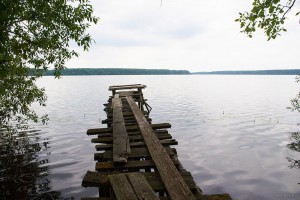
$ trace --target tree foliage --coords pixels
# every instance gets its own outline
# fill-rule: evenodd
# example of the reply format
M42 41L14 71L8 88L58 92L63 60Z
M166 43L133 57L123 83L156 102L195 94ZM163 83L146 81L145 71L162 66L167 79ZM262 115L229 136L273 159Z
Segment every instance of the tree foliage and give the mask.
M47 1L41 0L2 0L0 3L1 12L0 13L0 113L0 125L6 126L15 121L32 120L37 121L39 116L29 107L32 103L37 101L41 105L45 105L46 97L43 89L36 86L35 82L37 78L41 77L46 70L50 68L54 69L54 73L55 77L59 77L61 70L65 68L65 62L72 57L79 56L77 52L70 48L70 44L74 43L86 50L88 50L92 41L91 36L86 32L91 24L97 24L98 18L93 15L93 9L88 0L51 0ZM29 76L30 68L35 68L34 73Z
M251 38L253 34L257 28L262 29L265 33L268 39L274 39L278 36L283 32L288 31L284 28L284 24L287 18L287 14L288 14L295 4L297 0L253 0L252 7L250 12L239 13L239 18L235 20L240 23L241 32L245 33ZM298 12L296 15L300 14Z
M300 91L296 96L296 97L291 100L291 106L287 108L290 109L292 111L296 111L300 112ZM296 78L296 82L299 83L300 83L300 76L299 74Z

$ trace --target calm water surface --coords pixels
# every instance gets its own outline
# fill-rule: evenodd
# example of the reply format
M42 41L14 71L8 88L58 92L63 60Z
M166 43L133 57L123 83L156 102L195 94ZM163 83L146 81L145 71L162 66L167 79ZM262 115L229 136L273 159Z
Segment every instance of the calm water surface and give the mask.
M31 132L26 133L32 139L19 144L31 147L28 154L30 158L21 162L25 166L31 166L34 162L32 181L41 183L40 194L54 194L62 198L78 198L97 195L97 190L92 188L81 188L81 181L87 170L94 170L95 162L93 158L95 144L89 141L93 138L86 135L86 130L90 128L105 127L100 121L106 118L103 105L107 100L110 93L108 89L109 85L140 83L148 85L143 94L153 109L150 115L154 123L168 122L172 124L170 132L179 143L177 147L179 158L186 169L192 173L196 182L205 193L228 193L235 199L286 199L288 194L296 199L300 199L300 167L293 160L300 160L299 145L300 135L292 132L300 131L300 113L292 112L286 108L290 103L290 99L295 97L300 88L295 81L294 76L241 76L186 75L181 76L94 76L64 77L58 81L51 77L45 77L38 82L41 87L45 87L48 97L47 108L37 108L39 113L48 113L51 119L47 126L33 125ZM16 156L1 163L7 163L7 167L15 166ZM43 174L42 178L37 178L37 174ZM34 145L37 141L38 146Z

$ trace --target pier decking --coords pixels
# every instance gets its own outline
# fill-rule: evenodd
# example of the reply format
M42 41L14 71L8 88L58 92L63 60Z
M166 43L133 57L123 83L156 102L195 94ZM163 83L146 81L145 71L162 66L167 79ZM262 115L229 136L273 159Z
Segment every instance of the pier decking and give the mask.
M107 114L107 119L101 122L107 124L107 128L102 128L88 129L87 135L94 135L98 136L91 141L96 144L96 149L100 153L95 153L94 157L96 161L95 171L88 171L84 177L82 182L82 186L87 187L95 187L99 188L99 197L95 198L83 198L83 200L110 200L114 199L121 200L157 200L161 199L182 200L195 200L193 199L206 200L231 199L228 194L219 194L205 195L194 181L192 175L184 169L177 157L177 152L175 148L171 148L172 145L178 145L177 141L169 134L167 129L172 126L168 123L152 124L149 115L152 108L146 103L142 91L147 86L139 84L133 85L120 85L108 87L112 94L109 98L104 110Z

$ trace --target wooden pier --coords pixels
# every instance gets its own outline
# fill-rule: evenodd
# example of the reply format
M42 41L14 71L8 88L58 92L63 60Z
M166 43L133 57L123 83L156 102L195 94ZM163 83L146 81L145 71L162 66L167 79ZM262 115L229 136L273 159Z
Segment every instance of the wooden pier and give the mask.
M88 171L84 177L82 183L82 187L95 187L99 189L99 197L87 198L82 198L82 200L157 200L161 199L166 200L192 200L196 199L203 200L217 200L232 199L228 194L219 194L205 195L194 181L192 175L184 169L177 157L177 152L175 148L171 148L172 145L178 145L177 141L169 134L167 129L172 126L168 123L152 124L149 115L152 108L147 104L142 91L147 86L139 84L133 85L124 85L110 86L108 90L112 91L112 96L110 96L104 110L107 115L107 119L101 122L107 124L107 128L102 128L88 129L87 135L95 135L98 137L92 139L92 143L97 143L96 148L99 152L94 155L96 162L95 171Z

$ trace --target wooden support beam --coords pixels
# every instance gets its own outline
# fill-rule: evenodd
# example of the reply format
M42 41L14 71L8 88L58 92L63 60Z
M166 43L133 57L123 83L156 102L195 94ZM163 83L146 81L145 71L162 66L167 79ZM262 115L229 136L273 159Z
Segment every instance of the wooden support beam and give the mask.
M155 162L154 164L153 160L131 160L133 161L128 161L123 165L119 166L115 166L114 163L115 162L97 162L95 167L96 171L111 170L119 169L121 170L132 169L136 169L153 168L155 167ZM179 163L178 159L172 159L172 163L173 161L174 165L179 166L180 163Z
M146 158L151 156L147 148L143 147L139 148L133 148L131 149L131 153L128 157L128 159ZM106 151L103 153L95 153L94 156L95 160L99 160L108 161L112 160L113 156L113 152L111 151ZM168 146L165 147L167 153L169 156L173 156L177 154L177 152L175 148L171 148Z
M132 112L128 111L124 112L123 111L123 116L129 117L132 116ZM113 116L111 112L108 112L107 115L108 118L112 118Z
M120 99L118 94L116 94L112 101L113 113L113 123L112 127L113 131L113 139L112 137L113 143L113 161L116 162L127 162L127 158L130 153L130 147L128 134L127 134L124 120L122 112L122 104L121 99Z
M133 115L129 116L124 116L124 111L123 113L123 117L125 122L135 122L135 119ZM113 118L112 115L110 117L104 120L102 120L102 124L105 124L112 123ZM151 118L147 117L148 121L151 122L152 120Z
M162 129L158 129L160 130L155 130L155 133L158 135L168 134L168 130ZM113 137L113 134L111 133L101 133L103 134L98 134L98 138L105 137ZM139 130L136 131L128 132L127 133L129 137L132 136L141 135L141 132L140 134Z
M115 136L111 137L104 137L94 138L90 141L93 143L112 143L116 144L118 141L118 144L123 143L124 143L125 138L119 137L116 138ZM142 141L143 139L144 138L140 135L133 135L128 137L126 138L128 138L130 142L138 141ZM167 139L172 139L172 136L169 134L160 134L157 136L160 140ZM129 144L128 142L128 146L130 146Z
M151 126L134 101L131 96L126 98L131 108L143 137L151 156L155 163L164 184L167 189L169 195L172 200L196 200L193 194L184 180L176 168L171 159L167 153L164 148L160 143Z
M97 151L104 150L110 150L114 147L113 146L112 144L98 144L100 145L96 145L95 147ZM168 139L166 140L160 140L160 143L164 146L176 145L179 143L174 139ZM130 145L131 148L144 147L146 146L145 142L131 142Z
M88 129L87 131L87 135L94 135L104 133L110 133L112 132L112 128L96 128L94 129ZM171 128L171 124L167 123L161 123L157 124L153 124L151 125L153 129L158 129ZM134 131L139 130L139 127L136 125L132 125L130 126L126 126L126 131Z

